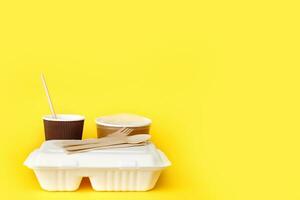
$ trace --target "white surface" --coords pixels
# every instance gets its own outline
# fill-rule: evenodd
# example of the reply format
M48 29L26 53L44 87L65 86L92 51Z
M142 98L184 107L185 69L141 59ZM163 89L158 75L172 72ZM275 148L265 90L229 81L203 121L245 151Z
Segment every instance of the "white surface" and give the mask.
M103 125L103 126L122 127L134 127L149 126L152 122L151 120L145 117L133 114L127 114L123 113L125 114L119 114L107 116L100 117L96 119L96 124Z
M56 117L55 119L53 115L47 115L43 117L44 120L51 121L80 121L85 119L84 116L73 114L58 114L56 115L57 119Z
M62 141L51 140L43 143L40 148L32 152L26 160L24 164L35 171L35 173L42 188L49 191L72 191L78 189L81 181L82 177L89 177L94 190L101 191L145 191L153 188L163 168L168 167L170 163L166 156L151 143L145 146L105 150L97 150L89 152L68 155L58 146L56 144Z

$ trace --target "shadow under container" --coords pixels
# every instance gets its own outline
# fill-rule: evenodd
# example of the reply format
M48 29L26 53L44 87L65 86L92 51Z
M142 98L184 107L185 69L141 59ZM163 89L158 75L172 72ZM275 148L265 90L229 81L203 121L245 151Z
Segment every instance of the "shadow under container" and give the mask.
M49 115L43 117L45 136L45 140L64 140L69 139L80 140L82 139L82 135L84 123L84 117L80 115L66 114L57 114L56 117Z
M145 134L149 134L150 128L152 121L149 119L145 117L133 114L115 114L117 115L112 115L100 117L96 119L97 130L97 134L98 138L104 137L112 133L113 133L122 128L130 128L134 130L128 135Z

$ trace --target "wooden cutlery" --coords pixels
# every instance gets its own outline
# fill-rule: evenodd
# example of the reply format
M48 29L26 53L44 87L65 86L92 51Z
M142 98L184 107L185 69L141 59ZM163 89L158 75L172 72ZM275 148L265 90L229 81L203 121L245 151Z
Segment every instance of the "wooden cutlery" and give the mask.
M151 135L147 134L140 134L128 136L132 131L134 129L127 128L123 128L105 137L96 139L90 139L75 141L64 141L59 143L60 146L68 153L76 153L89 151L94 150L103 149L116 148L120 148L138 146L145 145L147 142L151 137Z
M133 144L120 144L116 145L106 146L91 148L76 150L67 150L66 153L68 154L72 154L77 153L86 152L94 150L112 149L117 148L135 147L139 146L143 146L149 143L147 142L141 142L143 143Z

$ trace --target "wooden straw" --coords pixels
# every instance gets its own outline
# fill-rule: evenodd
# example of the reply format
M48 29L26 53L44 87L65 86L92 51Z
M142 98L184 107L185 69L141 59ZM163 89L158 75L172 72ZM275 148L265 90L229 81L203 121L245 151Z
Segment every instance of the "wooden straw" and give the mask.
M44 88L48 101L49 106L52 114L55 119L58 117L56 115L54 109L50 96L46 82L43 74L41 74L41 78L43 83Z

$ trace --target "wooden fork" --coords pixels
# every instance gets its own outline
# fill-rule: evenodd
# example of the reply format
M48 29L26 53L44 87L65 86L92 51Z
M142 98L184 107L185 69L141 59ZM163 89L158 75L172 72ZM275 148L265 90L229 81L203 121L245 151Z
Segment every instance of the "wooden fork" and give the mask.
M63 141L58 144L63 147L78 146L89 144L93 144L98 143L101 141L110 140L109 138L124 137L130 134L133 130L134 129L128 128L122 128L106 137L94 139L90 139L74 141Z
M124 127L106 136L108 137L121 136L119 135L123 136L121 135L125 136L129 135L133 130L132 128L128 128Z

